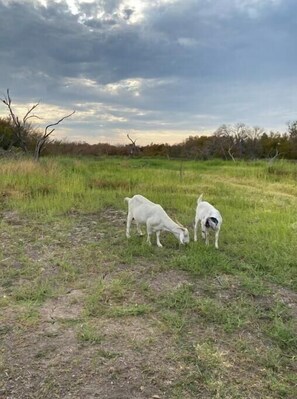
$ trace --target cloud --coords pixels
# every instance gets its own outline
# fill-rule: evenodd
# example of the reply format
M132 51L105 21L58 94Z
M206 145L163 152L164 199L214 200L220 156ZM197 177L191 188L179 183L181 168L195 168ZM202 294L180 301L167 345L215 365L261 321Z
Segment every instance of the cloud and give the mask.
M71 133L69 126L73 126L73 138L85 135L86 139L108 137L113 141L121 136L118 131L134 130L162 141L171 130L174 139L180 131L181 141L188 132L199 132L215 130L222 123L242 122L284 129L287 121L294 119L297 96L294 90L296 57L295 45L296 29L295 19L297 4L294 0L219 0L215 1L195 0L79 0L42 1L0 0L0 90L5 93L6 88L10 88L13 100L20 104L40 101L48 110L45 115L56 115L51 108L66 110L78 109L75 117L67 122L67 135ZM0 114L5 113L5 109L0 107Z

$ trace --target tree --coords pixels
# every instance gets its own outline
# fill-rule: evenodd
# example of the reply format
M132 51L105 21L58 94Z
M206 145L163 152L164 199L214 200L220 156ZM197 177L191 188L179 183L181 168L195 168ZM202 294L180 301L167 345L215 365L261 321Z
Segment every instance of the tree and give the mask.
M245 142L246 155L247 157L252 159L256 159L261 157L262 149L260 138L262 137L265 132L264 129L261 128L257 126L250 128L247 129L247 136Z
M12 101L10 95L9 89L8 88L6 94L2 100L2 101L7 107L9 111L9 120L12 130L11 140L8 149L14 146L20 147L25 153L29 153L29 143L33 140L35 142L34 147L34 158L38 161L40 156L46 145L50 142L50 138L51 134L55 131L55 128L49 129L59 124L64 120L69 117L73 115L75 111L63 117L55 123L52 123L45 127L44 133L40 133L35 130L34 129L28 119L35 118L41 119L36 115L32 112L38 107L39 103L34 104L27 112L21 120L15 113L12 106Z
M216 146L221 149L223 154L226 160L229 156L234 162L236 160L235 159L232 152L234 145L234 139L228 126L224 124L223 124L215 131L214 135L216 139Z
M76 112L74 111L71 113L63 117L58 121L54 123L47 125L45 129L43 134L37 139L37 142L35 147L34 156L35 160L39 160L41 153L44 149L46 145L50 142L50 138L51 134L55 131L55 128L54 128L50 130L49 129L57 125L67 118L71 116Z
M212 157L212 150L213 152L212 145L212 138L207 136L190 136L182 143L183 155L187 158L196 159L194 160L201 159L206 160Z
M297 121L293 121L295 122L289 122L288 125L288 131L290 146L290 158L296 159L297 157Z
M226 159L228 159L228 155L234 162L236 157L243 158L246 154L246 141L250 134L250 128L242 123L238 123L233 125L221 125L214 134L217 139L219 144L220 144Z
M127 138L131 141L131 145L130 143L129 148L130 146L129 151L131 156L138 155L140 151L138 146L136 146L136 140L134 140L128 135L130 134L127 134Z
M28 136L32 128L31 124L28 122L30 118L39 118L35 115L31 113L35 110L34 109L40 104L38 103L33 105L27 112L22 119L17 116L13 110L12 105L12 101L10 95L8 88L6 95L2 101L8 108L12 129L12 139L9 148L13 146L19 147L26 153L28 152L28 148L27 144Z
M1 118L0 119L0 148L2 148L6 151L9 147L11 143L13 136L13 128L11 124L9 119Z
M288 131L290 139L293 139L297 141L297 121L293 121L295 122L289 122L288 125Z

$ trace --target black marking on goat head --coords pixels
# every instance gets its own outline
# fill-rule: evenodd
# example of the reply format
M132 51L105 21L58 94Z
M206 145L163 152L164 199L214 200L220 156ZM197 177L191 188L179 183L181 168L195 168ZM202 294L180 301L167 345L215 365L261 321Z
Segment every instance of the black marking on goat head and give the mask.
M217 227L218 221L217 219L213 217L210 217L206 219L205 227L208 228L216 229L215 228Z

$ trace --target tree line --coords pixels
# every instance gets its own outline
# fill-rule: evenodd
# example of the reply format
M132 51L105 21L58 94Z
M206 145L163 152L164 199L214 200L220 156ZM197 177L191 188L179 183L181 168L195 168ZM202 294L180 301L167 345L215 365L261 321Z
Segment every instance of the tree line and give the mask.
M19 153L31 154L37 161L41 154L48 155L68 155L79 156L83 155L100 156L116 155L121 156L138 156L177 158L200 160L206 160L214 158L220 158L228 160L247 159L273 159L278 158L297 159L297 121L289 122L285 133L270 131L268 132L259 127L251 127L241 123L227 125L223 124L209 136L203 135L190 136L180 143L171 145L167 144L158 144L152 143L141 147L136 144L136 139L127 134L127 144L119 145L114 145L106 143L91 144L84 142L72 142L55 139L51 137L57 125L65 119L70 117L74 112L61 118L61 119L46 126L44 131L36 130L28 119L39 117L33 113L39 104L33 105L21 119L14 113L8 89L7 94L2 100L9 112L7 118L0 118L0 156Z
M219 158L227 160L250 159L271 159L276 158L297 159L297 121L288 124L288 131L282 134L278 132L267 132L260 128L252 128L244 124L228 125L221 125L211 136L199 135L189 137L179 144L157 144L153 143L143 146L139 146L134 142L121 145L114 145L107 143L90 144L85 142L72 142L54 139L48 142L43 149L43 155L67 155L80 156L84 155L95 156L139 156L177 158L204 160ZM1 155L20 152L35 155L37 146L40 141L41 133L31 128L26 132L25 143L14 139L13 127L9 118L0 118L0 150Z

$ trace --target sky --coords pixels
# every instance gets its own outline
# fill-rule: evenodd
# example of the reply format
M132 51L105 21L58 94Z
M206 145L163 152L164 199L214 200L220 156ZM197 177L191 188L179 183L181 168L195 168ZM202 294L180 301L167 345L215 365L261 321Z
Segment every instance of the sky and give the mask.
M15 113L22 117L33 104L40 102L34 113L41 118L34 121L39 130L75 110L75 114L57 126L53 138L94 143L128 144L127 133L139 146L154 143L180 143L190 136L211 134L222 124L244 123L249 126L258 126L267 130L286 132L288 122L297 120L297 0L46 0L0 0L0 95L2 100L9 88ZM7 107L0 103L0 116L7 116Z

